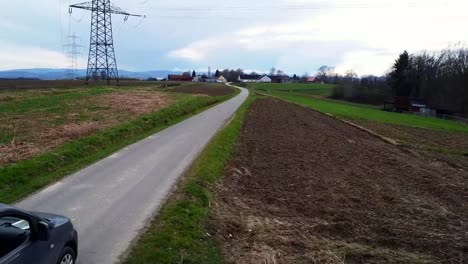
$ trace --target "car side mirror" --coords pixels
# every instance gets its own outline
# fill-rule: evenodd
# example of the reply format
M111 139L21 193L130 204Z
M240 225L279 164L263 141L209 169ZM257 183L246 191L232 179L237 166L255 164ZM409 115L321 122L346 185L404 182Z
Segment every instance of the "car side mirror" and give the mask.
M50 230L49 225L45 222L41 221L40 220L38 224L38 228L37 239L40 241L48 241L50 238Z

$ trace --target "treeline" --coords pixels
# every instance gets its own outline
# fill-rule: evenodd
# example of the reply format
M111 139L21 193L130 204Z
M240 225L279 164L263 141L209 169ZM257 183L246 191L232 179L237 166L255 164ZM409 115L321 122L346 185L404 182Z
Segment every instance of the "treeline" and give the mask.
M405 51L398 58L387 74L382 77L369 76L358 78L354 72L350 71L344 76L333 74L330 68L321 72L324 81L337 84L332 94L334 98L369 104L381 104L385 101L391 101L395 97L406 97L424 100L429 108L436 109L442 113L468 116L468 49L464 47L454 47L434 52L423 52L411 54Z
M334 76L330 81L336 84L332 92L331 98L350 101L358 103L381 105L384 102L391 99L392 95L392 90L387 81L387 77L366 76L359 78L347 76Z
M228 82L236 82L238 78L239 75L243 75L244 73L245 72L241 69L234 70L232 69L225 69L219 72L219 74L223 76L227 79Z
M464 47L455 47L436 52L423 52L416 54L409 54L405 51L399 56L388 75L388 82L392 88L394 96L417 98L423 99L429 107L438 109L449 114L462 114L468 117L468 49Z

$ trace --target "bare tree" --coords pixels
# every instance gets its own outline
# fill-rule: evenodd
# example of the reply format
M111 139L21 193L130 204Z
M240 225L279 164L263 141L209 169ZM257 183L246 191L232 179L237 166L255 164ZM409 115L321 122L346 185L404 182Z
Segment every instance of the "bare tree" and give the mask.
M357 73L353 70L348 70L347 72L346 70L345 77L345 78L352 79L356 78L358 77Z
M335 68L324 65L324 66L319 67L317 71L317 75L321 81L327 81L329 78L334 76L334 69Z
M270 75L275 75L276 71L276 68L274 67L273 66L270 70Z

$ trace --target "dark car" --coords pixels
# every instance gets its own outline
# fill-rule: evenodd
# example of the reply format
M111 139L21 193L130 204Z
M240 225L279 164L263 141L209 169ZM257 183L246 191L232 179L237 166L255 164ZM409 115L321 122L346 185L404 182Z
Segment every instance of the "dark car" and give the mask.
M70 219L62 216L52 214L28 212L4 204L0 204L0 264L74 264L77 257L78 240L77 233L72 224Z

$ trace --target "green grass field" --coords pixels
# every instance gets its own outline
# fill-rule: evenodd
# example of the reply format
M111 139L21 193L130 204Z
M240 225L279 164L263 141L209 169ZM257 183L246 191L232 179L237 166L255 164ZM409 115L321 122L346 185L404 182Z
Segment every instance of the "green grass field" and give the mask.
M302 95L275 91L270 91L270 94L295 103L305 106L324 113L328 113L340 117L350 119L358 119L406 126L422 128L445 131L461 132L468 133L468 125L462 123L440 119L407 114L388 112L372 108L349 103L329 100L325 100Z
M307 84L299 83L285 84L263 83L249 83L248 88L256 90L260 92L268 92L266 93L277 91L296 93L303 94L322 96L329 96L334 86L333 84Z
M256 97L250 96L237 112L235 118L221 131L217 135L197 159L176 193L163 207L155 220L139 240L124 263L128 264L153 263L163 264L182 263L211 263L215 264L224 263L224 258L220 247L217 241L211 238L208 234L207 224L209 220L210 208L212 197L212 187L221 180L225 164L229 161L235 150L235 144L239 136L244 118L249 107Z

